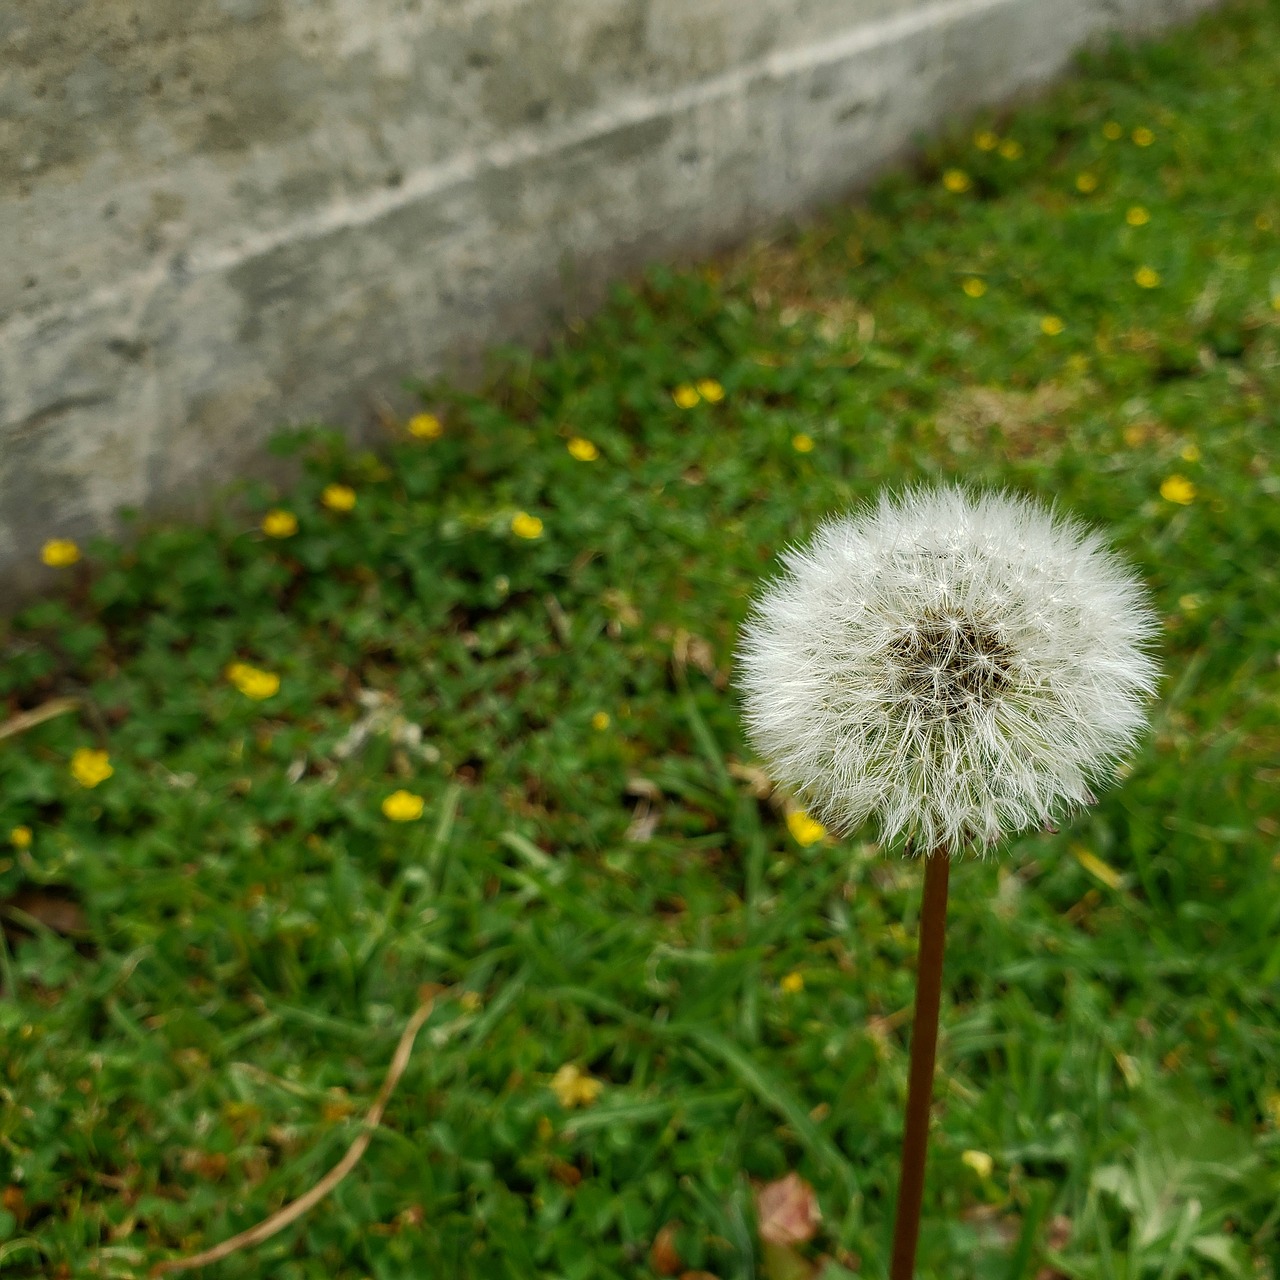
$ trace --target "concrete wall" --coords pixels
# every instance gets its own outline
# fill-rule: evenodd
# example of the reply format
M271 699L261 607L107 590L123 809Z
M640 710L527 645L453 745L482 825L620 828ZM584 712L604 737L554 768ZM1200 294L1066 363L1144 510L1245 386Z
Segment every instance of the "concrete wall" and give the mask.
M360 433L375 391L393 399L404 376L428 374L500 337L535 334L560 305L588 300L600 280L660 255L705 248L846 191L932 126L1052 77L1076 46L1110 28L1148 29L1207 6L1208 0L7 0L0 12L0 579L18 588L41 581L37 550L45 538L109 530L121 504L172 512L261 461L261 443L280 425L323 418Z

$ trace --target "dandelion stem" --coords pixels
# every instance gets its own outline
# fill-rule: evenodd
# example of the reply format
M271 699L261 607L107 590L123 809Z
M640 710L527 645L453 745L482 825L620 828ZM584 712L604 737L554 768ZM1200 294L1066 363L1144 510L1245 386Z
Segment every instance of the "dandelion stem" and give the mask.
M890 1280L913 1280L922 1204L929 1123L933 1086L944 953L950 858L944 851L936 851L925 859L925 875L919 929L916 1000L911 1041L909 1083Z

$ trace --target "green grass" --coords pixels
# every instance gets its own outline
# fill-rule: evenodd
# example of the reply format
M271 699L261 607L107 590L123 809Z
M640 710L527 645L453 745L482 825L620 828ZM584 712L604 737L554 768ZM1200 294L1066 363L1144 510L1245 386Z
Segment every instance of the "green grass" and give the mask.
M802 849L754 792L730 675L734 636L751 594L787 542L884 486L953 476L1052 498L1107 530L1152 587L1163 619L1166 676L1153 730L1129 775L1080 821L954 873L936 1126L920 1276L950 1280L1274 1277L1280 1252L1280 3L1244 2L1151 48L1098 57L1043 102L983 121L813 226L696 270L656 270L559 341L548 356L513 353L481 395L434 384L421 389L445 433L433 441L398 434L379 459L314 437L305 477L287 495L256 494L260 516L147 532L131 551L98 544L55 596L25 609L1 631L0 693L10 716L64 694L75 712L0 741L0 834L25 826L30 847L3 847L0 876L9 934L0 1007L0 1271L5 1275L140 1276L152 1262L219 1241L304 1191L342 1154L424 983L447 986L366 1158L323 1208L258 1249L208 1272L221 1277L557 1277L647 1276L652 1239L670 1220L684 1266L724 1279L884 1273L905 1079L919 866L878 851L867 833ZM815 1187L825 1216L818 1237L792 1258L760 1260L750 1184L796 1170ZM562 1108L550 1081L574 1063L604 1083L595 1104ZM273 696L253 700L225 675L236 660L280 676ZM111 776L91 789L68 766L78 747L109 752ZM404 788L426 800L418 821L388 821L383 800ZM724 386L721 402L674 404L671 391L702 378ZM299 530L267 537L257 521L270 504L293 512ZM349 484L358 495L349 512L326 508L325 484ZM1017 155L981 149L971 130L993 128ZM335 748L363 718L371 733L341 759ZM518 511L543 521L536 539L513 535ZM1160 495L1180 475L1195 488L1189 503ZM566 441L591 440L601 454L581 462Z

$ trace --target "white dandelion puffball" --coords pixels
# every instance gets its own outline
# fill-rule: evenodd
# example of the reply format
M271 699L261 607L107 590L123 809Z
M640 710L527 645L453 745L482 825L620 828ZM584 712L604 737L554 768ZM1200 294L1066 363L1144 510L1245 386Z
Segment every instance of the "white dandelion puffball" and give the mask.
M968 844L992 845L1001 835L1054 822L1060 814L1087 803L1143 729L1159 672L1149 650L1159 625L1142 586L1095 533L1024 498L954 487L911 491L823 524L807 546L783 552L784 574L766 587L744 625L737 654L748 735L779 781L800 793L823 824L846 832L874 815L885 844L905 835L921 852L959 853Z

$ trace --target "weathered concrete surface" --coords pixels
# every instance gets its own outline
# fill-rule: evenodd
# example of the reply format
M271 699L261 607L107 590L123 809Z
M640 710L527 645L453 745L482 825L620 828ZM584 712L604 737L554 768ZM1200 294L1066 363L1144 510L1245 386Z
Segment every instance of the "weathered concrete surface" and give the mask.
M282 424L326 418L359 435L374 391L394 399L401 378L430 373L502 336L535 334L562 307L589 299L602 279L659 255L705 248L846 191L930 127L1052 77L1075 47L1111 28L1148 29L1209 6L1205 0L9 0L0 10L0 577L16 589L40 583L39 547L45 539L114 530L117 509L188 510L230 476L261 465L263 441Z

